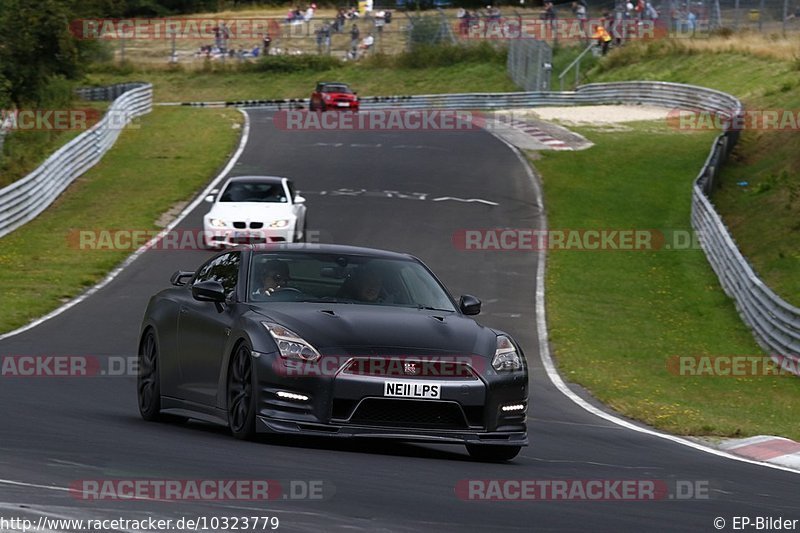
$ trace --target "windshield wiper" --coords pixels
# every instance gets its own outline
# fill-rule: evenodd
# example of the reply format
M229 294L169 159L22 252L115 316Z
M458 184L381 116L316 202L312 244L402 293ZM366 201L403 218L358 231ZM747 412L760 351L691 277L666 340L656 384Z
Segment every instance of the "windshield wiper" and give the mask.
M343 299L339 299L334 297L323 297L319 298L313 298L303 299L302 302L309 303L344 303L348 304L353 303L352 301Z
M440 311L445 312L454 312L453 310L437 308L420 304L417 304L417 309L420 310Z

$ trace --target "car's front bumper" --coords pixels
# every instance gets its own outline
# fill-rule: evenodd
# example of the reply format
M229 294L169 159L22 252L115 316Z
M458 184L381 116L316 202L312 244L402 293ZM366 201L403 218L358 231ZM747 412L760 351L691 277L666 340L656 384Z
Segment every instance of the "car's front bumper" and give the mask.
M204 235L205 244L209 247L232 247L244 244L262 244L294 242L294 226L277 229L263 229L205 228Z
M263 432L354 437L375 437L405 440L458 443L475 443L523 446L527 444L528 375L526 371L496 373L490 367L483 372L472 371L471 375L420 379L359 374L346 372L348 356L341 358L323 356L317 363L293 367L275 354L256 353L258 430ZM441 390L436 398L424 398L387 395L386 381L425 384L437 384ZM510 405L520 408L509 411Z
M528 446L527 431L523 428L519 431L501 431L487 432L471 430L428 430L417 428L400 428L352 425L324 424L277 419L263 416L257 416L257 431L261 433L290 434L309 436L325 436L351 438L382 438L412 442L431 442L449 444L483 444L517 446Z

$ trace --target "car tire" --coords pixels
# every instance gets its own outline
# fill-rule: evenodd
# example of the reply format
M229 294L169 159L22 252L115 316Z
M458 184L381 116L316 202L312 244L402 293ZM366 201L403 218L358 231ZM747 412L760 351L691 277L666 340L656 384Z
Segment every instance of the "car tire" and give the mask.
M470 456L477 461L486 462L504 462L512 460L518 455L521 450L520 446L493 445L475 444L466 444L466 448Z
M303 243L307 242L307 217L303 222L302 231L295 232L294 238L294 242Z
M255 415L256 409L253 364L251 350L243 341L236 348L230 361L227 379L226 396L227 400L226 407L228 422L231 432L236 439L249 440L255 436Z
M140 413L143 419L149 421L158 421L161 417L159 354L158 343L154 331L150 328L143 338L140 346L138 358L137 387L137 394Z

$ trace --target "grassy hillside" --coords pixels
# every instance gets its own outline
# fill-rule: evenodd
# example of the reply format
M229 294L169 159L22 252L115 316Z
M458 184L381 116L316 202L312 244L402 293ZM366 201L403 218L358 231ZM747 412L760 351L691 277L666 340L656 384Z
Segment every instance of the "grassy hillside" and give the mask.
M768 285L794 305L800 305L800 133L798 127L786 131L766 130L745 130L731 160L722 173L721 186L713 195L713 201L723 216L741 250ZM751 37L737 42L724 39L643 43L615 51L589 73L590 81L612 81L641 79L691 83L726 91L740 98L749 110L760 112L764 110L797 114L800 109L800 41L778 40L770 43L764 38Z

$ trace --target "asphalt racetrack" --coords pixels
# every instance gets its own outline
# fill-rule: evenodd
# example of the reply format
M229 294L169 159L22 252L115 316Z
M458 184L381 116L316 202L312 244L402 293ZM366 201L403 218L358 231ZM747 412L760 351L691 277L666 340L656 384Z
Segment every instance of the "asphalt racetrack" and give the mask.
M721 457L622 427L586 412L554 387L544 371L538 351L535 305L537 253L463 251L453 244L453 234L463 229L534 228L541 224L541 198L525 167L509 147L485 131L365 132L284 131L276 128L270 112L253 110L248 144L230 175L260 174L290 176L308 201L309 225L322 241L408 251L424 260L456 296L471 292L484 301L480 322L509 331L524 347L532 372L529 446L510 464L485 464L471 461L462 447L351 440L275 438L243 443L232 438L225 427L194 421L184 424L146 423L138 415L134 377L54 378L1 378L0 391L3 419L0 441L0 517L147 518L279 516L281 531L715 531L714 518L723 517L730 532L734 516L798 518L798 475ZM0 355L60 355L129 356L136 353L140 321L150 295L169 285L169 274L178 269L193 270L210 252L152 250L143 255L106 287L64 313L25 332L0 341ZM271 502L110 500L87 501L68 491L77 480L130 479L262 479L324 482L324 499L278 499ZM657 500L469 501L455 490L460 481L492 480L652 480L670 492ZM202 203L178 228L199 229L208 204ZM691 490L708 496L684 498Z

